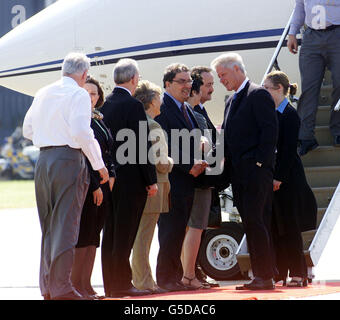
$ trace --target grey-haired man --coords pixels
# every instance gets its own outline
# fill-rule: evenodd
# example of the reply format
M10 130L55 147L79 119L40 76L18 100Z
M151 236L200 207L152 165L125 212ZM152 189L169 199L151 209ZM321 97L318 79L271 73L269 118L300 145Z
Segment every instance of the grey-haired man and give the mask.
M102 245L102 266L105 295L110 297L135 296L150 294L148 290L139 290L132 285L132 273L129 259L146 201L148 196L154 196L157 192L157 179L155 167L146 156L144 160L142 155L148 155L152 144L142 134L144 124L148 136L147 120L143 104L132 96L136 89L139 79L138 63L132 59L121 59L115 66L113 73L116 86L111 94L107 97L102 109L105 123L110 130L114 138L114 162L116 173L116 179L112 194L113 206L112 213L108 215L104 225ZM128 143L129 155L135 154L126 161L122 151ZM125 140L118 137L124 132L133 134L130 140Z
M40 286L41 292L45 299L68 300L80 300L84 299L72 286L70 278L73 263L74 249L78 239L80 218L89 182L89 175L85 161L85 156L88 158L94 170L98 170L102 178L101 184L109 180L108 173L102 160L100 148L90 127L91 115L91 104L89 95L86 90L82 88L85 82L90 65L90 61L85 55L78 53L71 53L65 57L62 68L62 78L58 81L39 90L25 117L23 127L23 135L33 141L34 145L40 148L40 153L35 170L35 188L37 205L42 233L40 275Z

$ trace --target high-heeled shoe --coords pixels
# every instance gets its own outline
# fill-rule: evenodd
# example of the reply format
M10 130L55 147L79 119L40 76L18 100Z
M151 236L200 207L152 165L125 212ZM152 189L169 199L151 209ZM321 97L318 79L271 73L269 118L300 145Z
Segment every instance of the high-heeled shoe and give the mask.
M274 279L275 283L277 283L282 281L282 286L286 286L287 284L287 280L286 279L282 279L276 278Z
M287 283L287 287L307 287L308 285L308 279L304 278L300 279L302 280L293 279L289 282Z

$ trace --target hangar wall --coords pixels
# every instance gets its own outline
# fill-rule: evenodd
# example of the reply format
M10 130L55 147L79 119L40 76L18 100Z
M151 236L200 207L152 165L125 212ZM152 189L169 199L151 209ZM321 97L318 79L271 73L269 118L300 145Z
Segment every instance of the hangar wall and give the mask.
M33 98L5 88L0 86L0 146L4 143L4 138L11 135L17 126L21 126L26 112L32 102ZM1 37L12 29L57 0L1 0L0 3L0 37Z

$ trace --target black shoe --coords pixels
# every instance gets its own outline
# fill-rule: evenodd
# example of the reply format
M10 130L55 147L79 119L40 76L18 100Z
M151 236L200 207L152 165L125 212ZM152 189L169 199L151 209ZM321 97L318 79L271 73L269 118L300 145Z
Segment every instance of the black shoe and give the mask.
M340 136L338 135L339 136L335 136L334 139L334 146L336 147L340 147Z
M284 278L274 278L275 283L281 282L282 280L282 286L286 286L287 284L287 280Z
M308 153L308 152L313 150L319 146L319 145L316 139L312 139L310 140L300 140L300 145L298 149L298 152L300 156L302 156Z
M179 282L170 282L168 283L158 284L158 286L165 290L169 291L167 292L182 291L186 291L191 290L188 287L183 284Z
M145 289L147 290L152 294L160 294L167 293L168 291L168 290L158 287L157 287L150 289Z
M110 296L112 297L116 297L133 296L141 296L150 295L151 293L150 291L146 290L140 290L134 287L131 287L131 288L124 290L119 290L111 292Z
M271 290L275 289L275 285L273 279L265 279L267 280L257 277L256 277L252 280L253 281L249 283L239 287L236 287L236 290Z
M53 300L89 300L88 298L84 297L77 292L76 291L72 291L66 294L62 295L52 298L50 299Z

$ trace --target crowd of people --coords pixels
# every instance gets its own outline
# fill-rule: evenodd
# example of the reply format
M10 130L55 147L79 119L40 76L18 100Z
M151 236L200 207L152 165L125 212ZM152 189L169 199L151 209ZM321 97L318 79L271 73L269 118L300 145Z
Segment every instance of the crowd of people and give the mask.
M69 299L76 300L100 298L91 285L91 276L97 247L101 246L102 268L105 297L137 296L175 291L207 289L217 285L198 275L196 262L202 234L207 227L211 206L219 200L219 192L231 183L235 205L239 211L246 236L254 278L236 290L273 290L278 282L291 287L307 286L307 268L303 252L302 231L315 229L317 208L315 197L307 182L301 160L297 150L300 141L300 156L314 148L310 134L310 120L305 121L306 109L304 105L311 89L308 80L303 80L303 93L306 97L300 103L301 119L287 97L296 93L297 85L290 83L286 74L280 71L270 72L261 87L250 81L240 54L230 52L219 56L211 62L211 66L197 66L190 69L185 64L175 63L167 66L163 75L164 94L159 86L147 80L141 80L137 61L130 59L122 59L116 63L113 72L115 88L106 98L98 81L89 75L90 59L79 53L71 53L64 58L61 80L41 89L37 94L24 120L23 134L41 149L35 172L36 198L42 233L40 277L41 292L45 299ZM203 104L212 99L214 88L214 71L223 86L234 94L227 98L221 131L216 130ZM155 280L149 264L149 253L157 223L159 247ZM223 163L206 161L208 156L216 155L223 145ZM325 30L309 32L323 34L340 30L327 26ZM295 51L294 27L288 46ZM212 176L208 171L214 166L220 168ZM178 132L184 132L184 138L178 139ZM335 128L336 142L339 136Z

